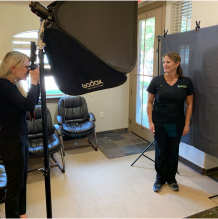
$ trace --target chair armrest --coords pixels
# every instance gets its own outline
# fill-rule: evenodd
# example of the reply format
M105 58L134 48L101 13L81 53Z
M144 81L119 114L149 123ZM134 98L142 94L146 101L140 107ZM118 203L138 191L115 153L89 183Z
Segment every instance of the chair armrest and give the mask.
M90 120L91 119L94 123L96 121L95 117L93 113L89 113Z
M63 123L62 117L59 115L57 117L58 125L62 125Z
M57 124L53 125L53 126L55 130L56 130L58 135L61 136L62 136L62 131L61 127Z

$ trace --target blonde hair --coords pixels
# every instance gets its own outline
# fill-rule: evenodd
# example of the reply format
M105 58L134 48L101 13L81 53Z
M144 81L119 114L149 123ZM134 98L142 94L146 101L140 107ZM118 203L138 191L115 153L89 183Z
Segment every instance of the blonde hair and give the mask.
M29 59L29 58L27 55L20 52L14 51L10 51L12 52L9 52L5 55L0 64L0 78L4 78L6 79L12 74L11 67L13 65L17 66L18 67L24 67ZM23 86L22 81L20 81L16 83L16 85L18 89L21 93L22 95L26 97L27 95L26 91L25 91Z
M180 62L181 62L181 58L179 54L175 52L169 52L165 54L164 53L163 58L166 56L167 56L176 63L179 61ZM181 67L179 63L179 66L177 68L177 73L179 76L180 77L184 77L183 74L182 68Z

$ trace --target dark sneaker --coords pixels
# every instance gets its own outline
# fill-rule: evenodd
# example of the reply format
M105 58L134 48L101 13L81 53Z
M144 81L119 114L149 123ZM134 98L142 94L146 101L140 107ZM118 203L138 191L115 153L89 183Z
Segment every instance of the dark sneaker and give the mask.
M177 183L172 183L169 185L172 191L179 191L179 187Z
M158 182L155 182L153 186L153 191L156 192L160 192L162 189L162 184Z

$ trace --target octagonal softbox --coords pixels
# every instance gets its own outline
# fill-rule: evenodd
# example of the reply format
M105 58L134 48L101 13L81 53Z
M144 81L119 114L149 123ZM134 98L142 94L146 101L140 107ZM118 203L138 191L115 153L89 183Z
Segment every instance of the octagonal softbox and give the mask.
M48 10L53 10L53 22L46 26L44 33L45 51L47 55L55 81L61 91L70 95L79 95L99 90L115 87L124 83L127 79L126 74L133 70L136 62L137 48L137 1L62 1L53 3L48 6Z

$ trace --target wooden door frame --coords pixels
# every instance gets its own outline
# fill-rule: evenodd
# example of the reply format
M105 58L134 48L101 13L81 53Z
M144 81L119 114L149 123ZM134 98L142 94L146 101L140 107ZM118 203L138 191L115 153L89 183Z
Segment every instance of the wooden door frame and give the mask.
M162 24L161 22L162 30L166 29L165 28L165 24L166 12L166 2L164 1L158 1L144 6L138 9L138 15L143 14L141 13L147 12L154 9L161 7L162 7L162 20L161 18ZM133 104L132 103L132 97L131 82L131 76L130 74L129 81L129 110L128 125L128 129L131 133L131 113L133 109L131 109L131 106L135 105ZM138 50L137 52L137 57L138 55Z

